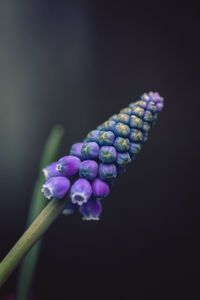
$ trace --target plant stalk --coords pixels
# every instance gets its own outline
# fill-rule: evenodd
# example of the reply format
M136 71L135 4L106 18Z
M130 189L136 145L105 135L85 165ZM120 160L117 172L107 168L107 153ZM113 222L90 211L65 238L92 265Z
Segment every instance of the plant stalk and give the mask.
M37 180L34 187L33 193L28 215L27 220L26 229L30 225L39 214L46 205L47 204L47 200L43 195L41 191L41 187L44 182L44 176L42 170L44 168L51 163L57 159L57 155L59 150L64 131L63 127L59 125L55 125L52 129L46 141L42 154L39 168L39 172ZM23 261L19 270L19 274L16 295L16 300L26 300L28 299L37 263L40 247L41 245L41 241L38 241L26 256Z
M14 246L0 264L0 288L3 284L12 273L27 253L33 246L42 236L56 219L60 214L66 205L66 199L58 200L53 199L49 203L43 210L35 220L29 227Z

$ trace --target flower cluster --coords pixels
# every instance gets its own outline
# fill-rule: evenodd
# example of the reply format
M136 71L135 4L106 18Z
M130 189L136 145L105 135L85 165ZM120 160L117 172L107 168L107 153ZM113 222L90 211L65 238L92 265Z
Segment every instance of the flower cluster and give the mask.
M73 212L75 208L79 208L79 211L85 220L98 220L102 210L101 200L109 195L113 180L118 176L124 173L127 165L134 160L136 155L140 151L142 143L147 140L149 130L155 122L158 114L163 108L163 98L157 93L150 92L142 95L140 100L130 104L129 106L121 110L119 114L115 114L102 124L95 130L91 131L81 143L76 143L71 147L70 154L61 158L58 162L55 162L43 169L46 181L42 188L45 197L49 199L53 198L60 199L64 197L69 190L70 198L70 203L62 213L69 214Z

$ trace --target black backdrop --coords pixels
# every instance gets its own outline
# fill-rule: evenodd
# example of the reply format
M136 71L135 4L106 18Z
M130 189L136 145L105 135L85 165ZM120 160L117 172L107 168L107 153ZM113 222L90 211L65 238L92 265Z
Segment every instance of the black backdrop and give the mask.
M37 174L37 166L44 142L53 124L60 123L67 129L60 156L68 152L71 144L82 139L87 132L132 101L137 99L145 91L159 91L165 98L165 107L141 152L127 172L115 185L110 196L103 203L103 212L99 223L83 222L78 214L67 217L60 217L45 236L33 288L33 293L37 299L148 299L152 297L160 299L199 299L200 261L199 235L200 231L197 163L198 159L199 75L199 8L191 1L186 4L175 2L171 5L166 1L155 2L150 1L19 1L0 1L0 90L1 108L0 112L1 150L0 253L1 259L23 232L33 184ZM15 272L1 290L0 295L4 296L15 291L17 272Z

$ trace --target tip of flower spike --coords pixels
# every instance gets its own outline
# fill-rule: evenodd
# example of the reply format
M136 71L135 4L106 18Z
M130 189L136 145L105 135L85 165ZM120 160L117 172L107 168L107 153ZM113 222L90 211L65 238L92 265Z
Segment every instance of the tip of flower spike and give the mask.
M152 92L152 91L148 93L144 93L141 97L141 99L147 102L151 101L155 103L157 110L159 113L162 110L164 102L164 98L160 96L161 95L157 92Z

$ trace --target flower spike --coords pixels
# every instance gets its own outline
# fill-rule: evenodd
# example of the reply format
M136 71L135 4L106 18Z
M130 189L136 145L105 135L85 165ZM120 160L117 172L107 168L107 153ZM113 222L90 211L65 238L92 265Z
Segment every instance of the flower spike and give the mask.
M112 116L105 122L98 126L97 129L90 131L83 142L72 145L69 156L65 156L59 160L55 169L55 162L43 170L47 180L42 189L45 197L49 199L53 197L59 199L61 195L65 195L70 185L62 181L71 182L70 196L71 201L64 211L65 215L71 213L78 207L80 212L86 220L97 220L102 210L101 204L99 200L107 197L115 179L123 174L126 170L127 165L134 160L141 149L142 144L147 140L150 128L155 124L159 112L163 109L164 100L158 93L150 92L144 93L138 101L130 103L129 106L122 109L119 113Z

